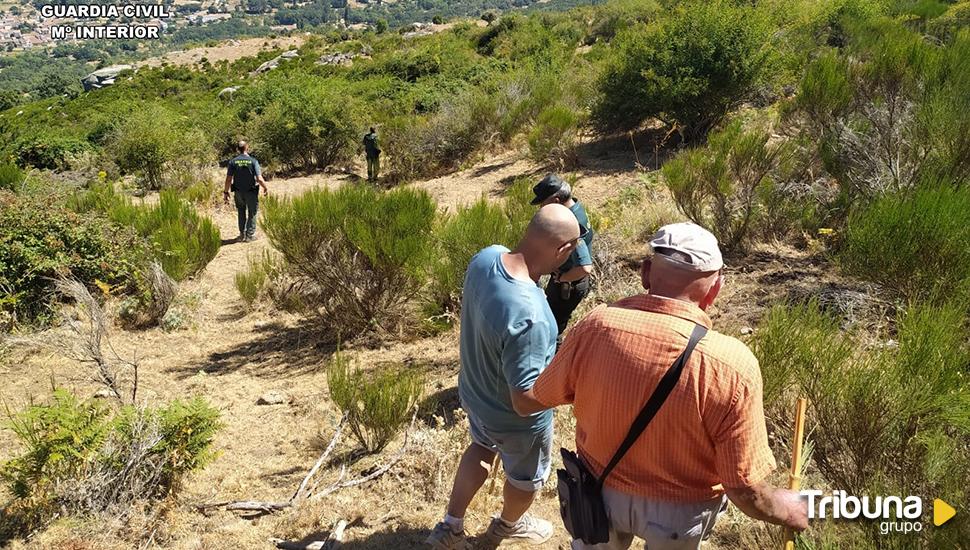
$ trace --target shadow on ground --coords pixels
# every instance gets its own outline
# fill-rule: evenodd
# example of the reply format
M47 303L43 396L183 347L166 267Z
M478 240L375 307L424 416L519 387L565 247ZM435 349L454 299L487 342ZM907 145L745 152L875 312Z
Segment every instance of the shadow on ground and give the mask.
M643 131L599 136L592 140L579 143L575 149L579 159L580 171L603 175L625 173L642 168L648 170L656 170L671 156L679 150L681 141L678 132L670 133L666 128L648 128Z
M183 378L191 377L201 371L212 375L219 375L239 371L245 371L258 377L277 377L281 375L303 374L323 368L329 358L337 350L337 344L321 335L318 327L308 320L294 326L288 326L282 323L271 322L257 328L253 337L232 347L211 353L202 360L169 369L169 371Z
M389 530L377 532L362 538L345 542L340 546L341 550L407 550L428 549L425 540L431 532L431 527L419 529L399 526ZM498 547L493 543L486 542L481 536L468 536L469 550L493 550Z

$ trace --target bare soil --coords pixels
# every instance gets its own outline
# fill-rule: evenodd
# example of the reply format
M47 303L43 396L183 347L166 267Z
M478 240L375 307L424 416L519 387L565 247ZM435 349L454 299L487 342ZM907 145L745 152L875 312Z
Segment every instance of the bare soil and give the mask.
M329 399L324 366L333 351L307 319L270 309L248 310L235 291L233 276L246 267L247 256L269 246L264 238L248 244L227 242L237 233L234 209L220 205L209 212L227 241L202 274L181 286L178 307L185 312L186 326L179 330L113 331L112 343L121 354L137 354L141 367L142 398L153 402L200 394L220 409L225 426L216 438L217 460L191 477L177 499L166 504L157 517L119 527L101 521L60 523L28 542L15 542L13 548L65 548L270 549L270 537L307 541L326 534L337 519L349 520L345 549L416 549L443 512L458 458L469 439L460 413L456 413L457 331L434 337L351 349L363 365L400 361L427 372L426 396L406 459L375 482L337 492L298 510L247 518L220 510L199 511L203 504L237 499L275 501L288 499L332 436L340 415ZM738 335L743 327L754 327L767 306L799 291L841 284L833 275L824 257L778 245L730 261L726 291L713 316L721 329ZM0 400L16 410L31 398L42 399L50 394L52 382L86 396L96 391L82 367L50 351L23 348L0 360ZM413 184L430 192L443 208L452 208L482 196L497 197L515 177L541 175L541 168L513 152L496 156L455 174ZM577 173L577 194L594 207L600 207L640 178L631 155L612 154L609 159L595 158ZM350 436L344 438L324 476L333 481L343 464L351 477L366 473L396 451L402 441L396 441L379 457L360 456ZM269 182L273 194L297 195L317 185L340 185L357 178L346 174L319 174ZM500 482L491 493L488 484L472 507L467 522L469 533L481 532L500 505ZM557 536L542 548L568 548L568 539L558 520L554 482L543 490L533 511L557 525ZM557 446L573 446L574 423L569 409L557 410ZM282 391L292 399L287 405L259 406L256 399L269 390ZM0 460L19 451L11 432L0 429ZM632 266L627 266L628 276L636 281Z
M223 61L232 62L245 57L252 57L262 51L278 49L285 50L301 46L305 40L305 35L296 35L294 36L273 38L261 37L225 41L211 47L200 47L174 51L137 63L138 67L146 66L157 67L164 63L177 66L188 66L198 64L204 58L213 64Z

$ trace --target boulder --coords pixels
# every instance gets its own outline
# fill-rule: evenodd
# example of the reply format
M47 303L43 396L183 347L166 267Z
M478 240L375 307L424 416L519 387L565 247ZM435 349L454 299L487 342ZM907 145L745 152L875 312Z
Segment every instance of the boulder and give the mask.
M291 401L290 397L281 391L275 390L270 390L258 398L257 405L278 405L290 403Z

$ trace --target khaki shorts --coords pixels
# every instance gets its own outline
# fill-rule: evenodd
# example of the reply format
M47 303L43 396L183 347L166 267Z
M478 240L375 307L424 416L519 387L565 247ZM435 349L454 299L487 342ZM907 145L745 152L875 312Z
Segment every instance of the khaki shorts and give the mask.
M609 542L595 545L589 545L577 540L572 542L572 550L625 550L631 547L635 536L643 540L646 550L696 550L712 529L718 516L726 507L727 501L726 496L706 502L692 503L677 503L657 501L622 493L605 487L603 495L611 525Z

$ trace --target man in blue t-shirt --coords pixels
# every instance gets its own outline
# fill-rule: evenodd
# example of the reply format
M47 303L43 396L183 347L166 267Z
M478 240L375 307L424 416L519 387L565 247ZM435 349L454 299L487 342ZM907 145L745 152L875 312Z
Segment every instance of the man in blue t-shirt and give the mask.
M237 146L238 155L229 161L224 190L224 200L228 202L230 190L234 192L234 200L237 211L239 232L239 241L246 242L255 240L256 219L258 208L259 190L261 186L265 195L269 194L266 182L262 175L258 161L248 154L248 142L240 141Z
M485 535L489 542L497 544L507 539L538 545L548 541L554 530L549 522L526 514L536 494L550 473L553 411L524 415L517 413L525 407L525 394L551 360L556 348L557 325L538 281L542 275L552 272L571 254L581 239L581 231L574 215L562 205L550 205L540 209L532 219L524 237L513 251L497 245L483 249L470 261L464 282L461 317L459 395L468 417L473 444L466 449L460 462L445 517L428 537L427 544L438 550L465 548L463 519L468 506L487 478L496 453L501 458L506 477L503 511L491 523Z
M579 244L566 261L553 272L546 288L546 296L557 323L559 343L574 311L590 291L590 276L593 269L592 250L593 232L585 209L572 195L571 186L555 174L549 174L533 187L535 197L530 204L536 205L561 204L571 210L585 233Z

